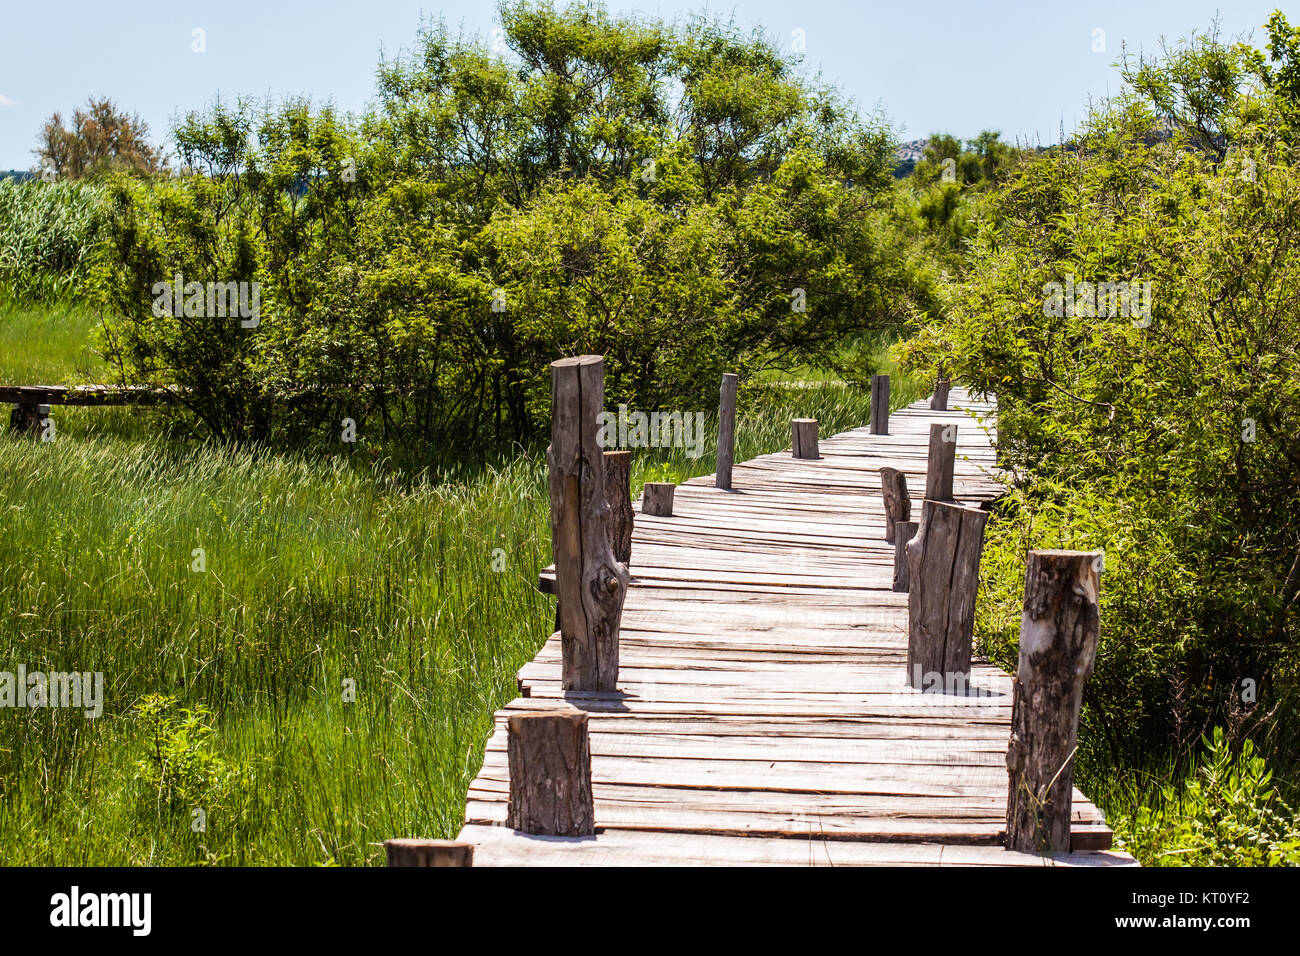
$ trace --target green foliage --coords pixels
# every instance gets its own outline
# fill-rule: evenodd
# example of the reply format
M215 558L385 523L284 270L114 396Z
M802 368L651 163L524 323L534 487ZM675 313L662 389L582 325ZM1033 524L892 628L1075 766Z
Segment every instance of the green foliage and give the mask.
M1112 815L1112 822L1122 846L1146 866L1300 866L1300 829L1295 811L1280 798L1264 759L1256 753L1249 739L1235 752L1221 727L1215 727L1211 739L1202 738L1203 753L1197 766L1180 782L1160 785L1128 814Z
M106 227L105 192L99 187L88 183L0 180L0 304L46 304L66 300L81 291L88 278L94 253Z
M833 362L846 338L893 328L934 304L929 278L890 224L889 130L808 79L764 38L701 19L679 26L612 16L598 6L502 5L506 58L437 24L424 29L413 52L380 65L378 109L356 119L295 102L259 111L243 102L188 116L175 132L176 146L191 174L149 181L119 179L113 187L113 231L97 282L104 310L121 318L106 341L107 354L124 380L186 388L188 412L204 434L241 439L333 439L344 416L386 439L427 448L530 440L547 420L549 361L566 354L601 351L608 361L610 397L647 409L714 405L717 373L725 367L748 377L773 366ZM259 281L262 319L256 328L213 316L154 314L155 285L179 273L186 282Z
M250 822L258 817L260 797L257 776L250 768L236 765L219 754L215 748L216 730L212 725L213 713L203 704L176 712L176 697L150 693L134 706L137 733L143 740L144 756L135 762L135 779L138 784L137 814L143 830L157 839L159 828L170 832L179 850L190 843L192 856L214 864L229 856L245 858L239 846L252 837ZM193 838L187 841L186 830Z
M1239 81L1259 59L1242 48L1208 42L1143 65L1123 97L1096 110L1076 148L1027 158L989 198L991 211L972 241L969 273L950 290L948 323L931 323L906 349L913 368L947 366L957 378L999 398L999 445L1020 492L1005 504L1000 527L991 529L981 630L989 648L1005 666L1012 662L1024 552L1036 546L1106 551L1102 588L1102 646L1085 698L1084 730L1119 763L1171 745L1177 752L1218 723L1251 735L1271 752L1290 757L1300 688L1300 324L1300 170L1277 98Z
M912 174L900 183L900 196L896 208L897 218L904 231L909 231L931 248L931 254L955 268L960 268L964 263L967 242L974 236L979 219L990 214L983 194L1008 177L1018 161L1021 151L1002 141L999 132L986 130L965 144L950 134L933 134L929 140L923 158L916 163Z
M493 712L517 695L514 674L543 646L554 617L553 603L536 590L536 572L550 561L545 459L525 453L493 467L461 468L434 478L397 472L377 448L346 461L279 452L171 444L154 435L126 439L64 432L56 443L0 437L0 640L11 660L36 668L103 672L105 713L95 720L64 711L0 709L0 865L383 864L382 840L405 833L452 838L462 825L466 788L478 771ZM790 417L814 414L828 434L866 423L870 398L860 390L829 384L810 387L748 386L739 395L737 459L788 448ZM646 480L681 480L712 471L712 446L693 460L680 447L635 452L632 493ZM206 810L206 833L192 831L193 809ZM914 398L917 384L900 380L897 401ZM206 571L192 571L195 548L205 549ZM355 681L355 702L343 699L343 679ZM504 551L505 570L494 574L495 548Z
M65 126L61 115L56 112L44 125L37 154L42 175L52 174L62 180L96 177L112 170L149 174L157 172L163 164L160 150L148 143L149 128L138 116L120 111L110 99L90 97L85 109L75 109L69 126Z

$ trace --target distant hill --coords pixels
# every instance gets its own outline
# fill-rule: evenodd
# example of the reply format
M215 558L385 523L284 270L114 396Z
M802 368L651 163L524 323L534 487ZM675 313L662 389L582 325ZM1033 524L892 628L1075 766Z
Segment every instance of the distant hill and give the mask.
M9 178L13 178L19 181L24 181L35 178L33 173L29 171L12 170L0 171L0 180Z

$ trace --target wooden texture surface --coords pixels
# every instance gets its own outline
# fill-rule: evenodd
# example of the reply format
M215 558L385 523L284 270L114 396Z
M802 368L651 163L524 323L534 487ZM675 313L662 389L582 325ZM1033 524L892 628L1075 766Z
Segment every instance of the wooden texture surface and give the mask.
M1102 553L1046 550L1028 553L1018 667L1013 689L1012 735L1007 757L1009 776L1007 847L1020 851L1057 850L1069 846L1074 760L1083 687L1093 668L1099 640L1099 572Z
M907 670L910 686L926 690L936 682L940 687L966 686L972 655L972 642L979 569L987 513L977 508L964 507L950 502L925 500L916 534L905 548L908 563L909 627Z
M583 710L570 708L511 714L506 720L509 785L506 821L508 826L525 834L553 836L585 836L594 834L588 716Z
M954 473L957 501L976 505L1002 493L993 475L993 408L953 387L948 412L931 412L927 399L891 415L889 436L872 436L867 426L822 440L818 460L794 460L789 450L734 465L732 491L718 490L710 475L677 486L673 519L638 514L620 638L621 667L617 693L564 693L559 640L554 636L518 676L523 698L498 711L480 772L469 789L461 840L475 845L475 865L1043 865L1044 857L1002 850L1007 804L1012 681L1006 672L976 659L966 696L923 694L906 685L907 595L893 592L894 546L885 542L879 468L896 467L918 488L924 487L930 423L961 423ZM505 826L509 781L506 723L509 714L574 707L588 713L596 835L584 838L548 838L518 834ZM1059 865L1133 865L1132 857L1107 851L1111 834L1098 810L1076 790L1071 810L1071 853L1050 860Z
M385 842L387 865L391 867L469 867L473 865L473 846L465 842L419 839L392 839Z
M792 420L792 454L793 458L814 460L820 458L819 447L818 421L816 419L801 418Z
M725 373L722 377L720 389L717 461L715 476L715 487L722 489L731 488L734 459L734 446L738 375L734 373Z
M613 450L603 452L604 470L604 491L609 510L609 520L608 527L610 544L617 561L626 565L630 559L631 543L635 514L630 495L631 451L623 450Z
M673 507L676 485L670 482L665 483L645 482L642 489L642 513L649 517L671 517L673 513Z
M617 687L619 622L629 578L627 565L616 560L609 538L610 511L604 492L605 465L599 443L598 416L603 406L603 359L599 356L581 356L552 362L552 439L547 451L553 556L558 570L559 622L564 650L564 687L592 691L612 691Z
M872 375L871 380L870 427L870 434L881 435L889 434L889 424L890 377L886 375Z

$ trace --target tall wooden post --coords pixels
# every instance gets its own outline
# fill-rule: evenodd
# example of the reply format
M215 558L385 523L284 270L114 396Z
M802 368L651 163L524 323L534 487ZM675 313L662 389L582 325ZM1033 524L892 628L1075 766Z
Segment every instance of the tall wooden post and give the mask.
M631 541L634 528L634 511L630 495L631 452L626 450L616 450L603 452L604 469L605 497L610 510L609 537L616 561L625 565L630 562Z
M896 523L911 519L911 502L905 475L896 468L887 466L879 469L880 478L885 514L885 542L893 543L896 539Z
M1100 553L1046 550L1028 553L1018 669L1013 684L1012 730L1008 750L1007 849L1028 852L1061 853L1070 851L1070 827L1074 758L1083 687L1092 671L1099 640L1099 589Z
M888 434L890 390L890 377L886 375L873 375L871 381L870 424L870 434Z
M970 673L975 602L978 585L978 573L987 513L981 510L927 499L923 504L919 527L913 539L907 544L909 599L909 636L907 658L908 685L924 690L964 689Z
M953 423L932 423L930 429L926 481L925 500L948 501L953 500L953 487L955 468L955 456L957 441L957 425Z
M606 500L604 484L605 467L598 439L598 419L603 403L603 357L589 355L552 362L552 438L548 453L551 525L562 650L562 686L565 690L612 691L617 687L619 621L629 578L627 566L616 559L609 537L610 510Z
M722 377L720 392L717 464L715 479L715 487L725 489L732 488L732 474L734 458L735 423L738 376L733 373L725 373Z
M948 399L951 382L945 368L941 366L938 371L934 392L931 401L931 410L942 411L948 411Z
M391 839L384 842L388 867L471 867L473 862L473 844L446 840L414 839Z
M594 833L594 810L591 782L591 764L587 712L571 710L511 714L507 719L507 744L510 785L507 813L507 826L529 834L561 836L586 836Z
M805 459L819 459L818 434L818 421L814 419L800 418L792 420L792 452L794 458Z

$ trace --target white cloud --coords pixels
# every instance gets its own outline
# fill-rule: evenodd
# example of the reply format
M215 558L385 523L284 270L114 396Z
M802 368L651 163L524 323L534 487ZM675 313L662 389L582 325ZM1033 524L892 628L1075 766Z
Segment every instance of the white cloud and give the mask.
M3 94L0 94L0 108L8 107L14 105L14 101L8 97Z

